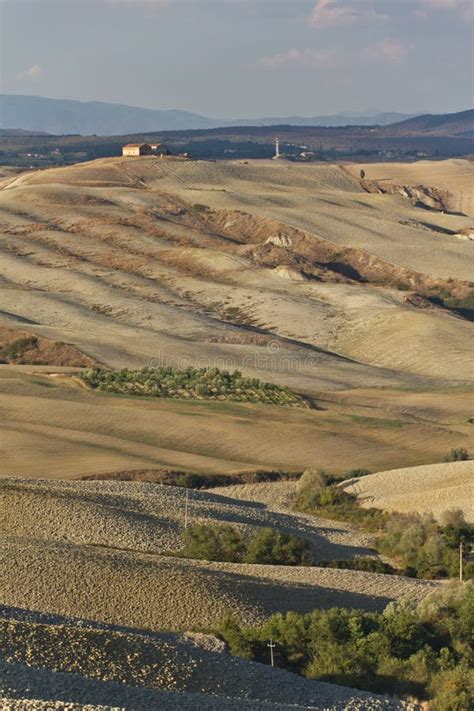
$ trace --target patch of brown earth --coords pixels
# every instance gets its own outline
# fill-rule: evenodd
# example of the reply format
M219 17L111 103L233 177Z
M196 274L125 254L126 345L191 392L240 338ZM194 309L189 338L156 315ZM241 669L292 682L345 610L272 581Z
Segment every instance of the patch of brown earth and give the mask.
M97 363L72 346L62 342L55 342L43 337L34 335L29 332L0 325L0 363L20 365L51 365L65 367L91 367Z

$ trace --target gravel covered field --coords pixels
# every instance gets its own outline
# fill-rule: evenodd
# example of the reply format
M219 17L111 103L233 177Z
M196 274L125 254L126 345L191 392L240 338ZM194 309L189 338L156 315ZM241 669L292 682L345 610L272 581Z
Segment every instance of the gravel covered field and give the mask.
M76 708L86 704L133 709L201 709L212 711L254 708L263 711L290 709L365 709L369 710L410 708L409 704L339 686L311 681L284 671L230 656L225 650L224 644L212 636L195 634L181 635L155 634L141 630L119 630L102 625L93 625L83 620L54 618L9 608L0 608L0 628L4 660L1 664L0 694L6 699L37 699L29 708ZM55 703L50 706L42 703L53 699ZM61 702L77 704L64 707ZM23 707L12 705L15 710Z
M80 482L29 480L6 478L0 480L0 533L4 535L26 537L42 540L107 546L148 552L161 553L181 548L186 502L186 489L158 484L131 482ZM356 531L349 525L292 513L282 508L276 510L262 502L249 500L237 500L242 494L240 487L223 487L219 492L188 490L188 523L201 522L230 523L248 532L263 527L273 527L312 542L315 561L364 555L373 555L370 537ZM265 485L270 493L274 490L291 492L295 490L296 482L277 482ZM253 490L243 486L244 493Z
M185 489L156 484L123 482L76 482L4 479L0 488L0 533L2 537L2 558L0 587L4 604L36 610L158 630L180 630L213 626L230 608L249 623L259 622L275 612L293 610L305 612L317 607L348 606L369 610L382 610L390 600L411 597L420 599L439 583L357 571L312 567L273 566L196 561L160 554L180 547L180 535L184 526ZM239 500L209 492L189 490L188 521L229 522L246 529L269 525L312 541L315 556L332 558L353 557L370 552L369 541L346 525L286 512L277 495L275 511L262 502ZM270 493L273 483L261 487Z
M420 599L437 587L439 583L386 575L336 569L220 563L211 563L89 546L20 539L5 539L2 545L0 586L5 604L53 613L83 617L124 625L141 626L156 630L181 630L211 627L231 609L248 624L260 622L277 611L308 612L313 609L346 606L369 610L381 610L392 600L406 597Z

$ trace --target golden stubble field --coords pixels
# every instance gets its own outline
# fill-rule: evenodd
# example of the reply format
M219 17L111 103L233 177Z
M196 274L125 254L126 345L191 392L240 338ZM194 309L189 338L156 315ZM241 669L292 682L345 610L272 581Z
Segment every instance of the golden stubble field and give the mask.
M112 367L215 365L288 386L314 397L319 409L304 412L263 406L138 400L88 393L74 381L43 376L41 367L0 365L0 394L3 470L7 474L65 478L117 469L169 466L197 471L239 471L245 469L323 467L338 473L362 466L374 471L441 460L451 448L472 443L469 400L474 375L471 355L472 323L424 301L418 306L406 299L409 290L452 287L464 294L472 271L472 244L454 234L471 223L471 217L418 209L401 196L366 193L347 165L303 165L252 161L248 163L116 158L11 177L0 184L1 229L0 325L73 346L94 361ZM407 166L404 181L439 180L440 170L454 190L463 190L472 165L465 160Z

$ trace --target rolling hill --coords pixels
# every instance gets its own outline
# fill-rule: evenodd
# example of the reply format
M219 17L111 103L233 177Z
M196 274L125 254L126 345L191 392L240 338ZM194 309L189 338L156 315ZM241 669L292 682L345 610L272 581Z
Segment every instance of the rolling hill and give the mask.
M205 161L153 156L138 158L106 158L61 168L23 172L4 170L0 181L0 429L2 464L0 483L0 630L2 651L0 697L7 708L198 709L416 709L411 703L353 690L360 676L325 676L349 684L344 689L229 655L222 641L207 633L232 614L245 625L262 625L273 615L344 607L373 613L404 609L403 626L418 602L433 610L464 591L443 581L367 572L383 562L411 574L392 557L377 560L374 536L345 521L331 521L294 510L298 472L323 469L360 497L362 505L440 515L445 508L462 505L472 463L439 464L453 447L473 450L472 276L473 164L467 160L372 165L361 177L360 165L274 161ZM268 528L307 540L316 565L261 563L183 558L183 533L188 523L232 524L244 538ZM198 491L160 484L160 474L172 474L189 484L189 474L228 475L251 483ZM409 657L388 656L376 682L398 677L421 657L411 651ZM293 397L257 398L263 382L291 388ZM182 386L190 368L208 368L206 386ZM324 616L353 615L348 624L363 618L355 612L333 611ZM419 686L402 686L424 694L425 676ZM379 472L361 478L355 468ZM450 559L458 564L458 550L449 548ZM100 365L101 376L83 374ZM167 375L163 391L157 373ZM340 493L333 484L323 494Z
M453 136L457 135L474 137L474 108L464 111L452 114L439 114L441 115L426 114L419 116L411 117L401 121L393 122L390 126L390 131L403 133L420 131L432 134Z
M87 391L72 378L52 378L38 365L10 365L0 373L1 398L8 416L2 420L5 470L17 475L67 477L117 469L169 466L197 471L237 471L258 467L300 469L314 464L341 473L357 466L380 470L439 460L452 448L472 441L468 385L473 379L471 353L472 323L429 299L440 294L458 304L469 299L471 241L457 238L458 231L471 225L471 217L416 206L404 195L367 192L349 166L327 165L300 166L283 162L215 163L153 158L112 159L7 177L0 186L4 240L2 244L1 326L51 344L65 343L91 361L115 368L169 364L179 368L194 364L241 370L249 376L284 385L315 398L316 408L307 412L254 404L187 402L125 398ZM471 164L465 160L432 164L398 167L398 181L404 185L443 181L468 204ZM48 345L49 351L58 353L65 347Z
M344 482L341 486L357 496L362 506L379 508L392 511L433 514L440 520L447 511L461 510L467 522L474 522L474 463L470 460L411 467L382 472L362 477L356 481Z
M203 711L254 709L258 711L297 711L307 709L338 711L349 708L371 711L413 709L412 705L395 699L326 683L311 681L285 671L233 657L226 652L222 643L213 636L201 634L159 634L142 629L122 629L106 624L95 624L89 620L34 613L4 606L0 610L0 632L2 636L5 661L1 661L0 702L12 711L58 709L109 711L113 708L146 711L150 709L192 711L198 708Z
M0 129L16 129L20 131L45 132L54 134L115 135L140 132L212 128L221 126L256 125L280 125L284 124L322 126L344 126L349 124L366 125L381 125L399 121L412 115L389 112L370 115L350 115L318 116L303 118L298 116L244 119L216 119L185 111L173 109L165 110L140 108L114 103L45 98L36 96L1 94L0 99Z

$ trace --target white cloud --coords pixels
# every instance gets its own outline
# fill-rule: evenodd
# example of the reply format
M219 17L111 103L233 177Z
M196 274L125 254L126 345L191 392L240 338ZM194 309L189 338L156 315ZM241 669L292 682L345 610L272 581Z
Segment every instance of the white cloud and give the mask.
M317 0L316 4L310 17L310 24L314 27L320 27L330 25L350 24L357 18L357 14L354 8L348 5L342 4L336 0Z
M376 59L382 59L397 64L402 63L408 53L413 47L399 40L387 38L379 41L367 47L364 53L369 57Z
M31 81L35 81L41 78L43 74L43 70L41 66L37 64L34 64L19 74L19 79L27 80Z
M291 48L288 51L267 56L260 59L260 63L267 68L277 68L283 65L292 64L301 64L314 67L321 66L326 66L336 61L337 53L331 50L319 50L311 48Z
M472 0L419 0L419 4L423 7L437 10L452 11L460 15L463 19L470 20L474 20L474 4Z
M390 19L388 15L377 10L375 5L374 0L317 0L309 19L309 22L312 27L319 28L327 26L332 26L349 25L362 20L367 21L386 21Z

